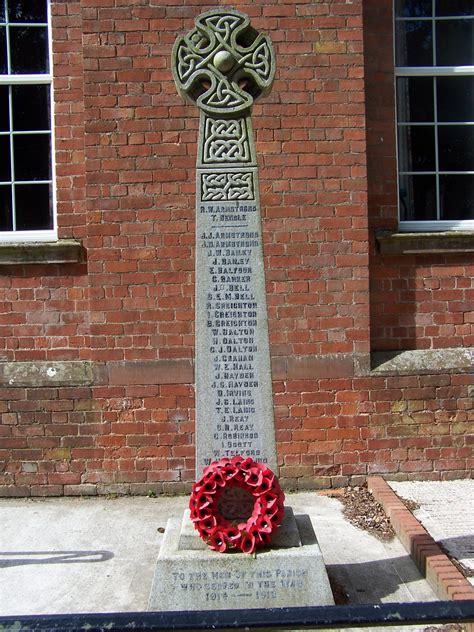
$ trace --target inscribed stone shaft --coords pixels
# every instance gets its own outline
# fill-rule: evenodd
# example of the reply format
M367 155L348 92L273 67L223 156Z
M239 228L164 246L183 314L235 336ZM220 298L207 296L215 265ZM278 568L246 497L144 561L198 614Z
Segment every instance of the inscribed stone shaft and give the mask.
M224 456L239 454L267 464L275 471L277 466L274 430L271 373L270 365L258 177L250 110L254 97L270 91L275 71L273 50L269 38L252 29L247 16L231 9L215 9L197 17L195 29L176 40L174 51L174 78L181 94L191 98L201 110L197 161L196 228L196 442L198 479L206 465Z

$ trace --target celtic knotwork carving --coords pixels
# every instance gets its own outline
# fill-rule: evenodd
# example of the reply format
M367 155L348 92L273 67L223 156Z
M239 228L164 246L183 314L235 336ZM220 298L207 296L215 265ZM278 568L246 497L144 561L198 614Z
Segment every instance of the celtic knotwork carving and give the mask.
M255 198L252 172L220 172L216 173L208 173L202 174L202 201L221 201L244 200L252 200Z
M173 51L173 75L179 91L183 96L189 96L204 111L209 114L218 114L243 112L249 109L256 97L269 91L273 80L275 70L274 57L270 39L264 34L259 34L250 25L248 16L232 9L216 9L203 14L196 19L196 27L185 36L177 37Z
M271 52L268 47L268 43L265 39L259 46L245 57L246 67L249 72L251 71L260 77L264 80L267 80L272 70L271 65Z
M203 163L242 163L249 162L251 158L250 147L245 119L217 119L207 118L204 132Z
M210 29L221 36L225 41L229 41L232 32L238 27L243 25L247 21L248 25L248 18L243 14L237 12L227 11L222 12L217 12L213 11L203 14L196 19L196 24L201 26L205 30L206 28Z

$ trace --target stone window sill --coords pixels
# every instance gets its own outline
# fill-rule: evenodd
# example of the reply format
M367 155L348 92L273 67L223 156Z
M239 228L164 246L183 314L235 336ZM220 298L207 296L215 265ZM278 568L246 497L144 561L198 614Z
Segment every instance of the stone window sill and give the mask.
M81 242L74 240L59 240L55 242L32 242L10 243L0 243L0 265L50 264L73 263L81 263L84 259L84 252Z
M474 363L474 348L447 348L439 349L373 352L371 356L371 375L413 375L449 373L469 373L473 371Z
M384 231L376 234L376 239L379 253L386 255L421 254L436 254L463 253L474 252L474 231L461 231L414 233L390 232Z

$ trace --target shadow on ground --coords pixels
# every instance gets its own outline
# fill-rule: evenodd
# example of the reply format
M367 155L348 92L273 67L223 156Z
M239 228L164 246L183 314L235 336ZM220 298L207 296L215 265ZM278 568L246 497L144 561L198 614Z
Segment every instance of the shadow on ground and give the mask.
M0 568L5 568L17 566L32 565L59 564L86 563L94 563L107 561L113 558L114 554L109 551L24 551L18 552L6 551L4 552L0 551Z

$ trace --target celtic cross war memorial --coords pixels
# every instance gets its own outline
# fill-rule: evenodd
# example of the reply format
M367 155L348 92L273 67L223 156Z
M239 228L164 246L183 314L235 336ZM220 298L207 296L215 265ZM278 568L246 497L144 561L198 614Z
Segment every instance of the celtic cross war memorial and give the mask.
M200 111L196 182L196 478L200 477L204 468L223 457L241 455L277 471L266 304L257 162L250 113L254 99L270 91L275 71L275 60L270 38L251 27L248 16L234 10L215 9L198 16L194 30L177 38L173 51L173 74L179 92L197 105ZM333 599L323 559L308 516L294 516L290 508L286 508L283 523L271 540L270 548L254 556L241 553L223 554L208 549L195 533L187 511L182 519L169 519L158 559L149 602L149 610L233 609L333 604ZM225 497L232 507L245 507L245 489L238 498Z

